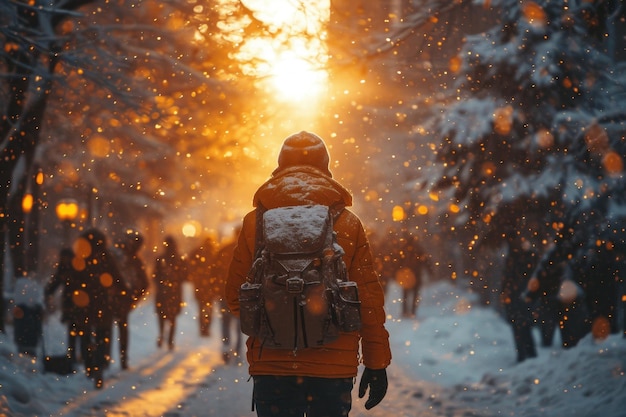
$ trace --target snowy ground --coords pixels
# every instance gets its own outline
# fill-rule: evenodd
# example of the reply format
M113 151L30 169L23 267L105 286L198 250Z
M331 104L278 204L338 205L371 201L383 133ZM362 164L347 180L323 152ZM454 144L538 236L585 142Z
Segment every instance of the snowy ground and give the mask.
M391 334L393 362L388 371L390 382L388 395L380 405L366 412L355 391L352 417L416 417L522 416L579 417L626 417L626 339L615 335L599 343L587 337L575 349L539 348L539 358L516 364L510 329L492 310L475 306L475 297L460 288L440 283L424 289L417 320L398 320L397 288L392 287L388 296L388 328ZM189 303L180 317L176 348L173 352L156 349L156 317L151 304L145 303L132 313L130 369L122 371L116 361L105 374L105 388L97 391L82 372L68 376L41 373L41 364L15 354L10 326L6 334L0 335L0 416L30 417L39 416L167 416L199 416L232 417L255 416L250 410L252 383L248 378L246 364L223 364L218 323L214 322L211 338L200 338L194 318L195 304L187 287L186 296ZM51 353L62 353L63 327L53 315L46 324L46 346Z

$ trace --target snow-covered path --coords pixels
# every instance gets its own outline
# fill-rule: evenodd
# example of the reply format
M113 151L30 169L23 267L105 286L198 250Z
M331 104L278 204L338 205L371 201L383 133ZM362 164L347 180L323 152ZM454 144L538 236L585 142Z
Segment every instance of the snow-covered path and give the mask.
M626 340L617 334L599 343L587 337L575 348L566 351L557 346L539 349L539 357L516 365L510 328L493 310L476 306L474 297L464 289L444 282L424 289L417 320L398 320L397 289L391 288L388 297L389 328L394 358L389 370L389 389L386 399L372 410L365 410L354 388L352 417L479 417L513 416L535 417L541 415L552 417L626 417ZM15 355L9 334L0 335L0 416L17 417L53 416L82 417L114 417L121 416L144 417L254 417L251 407L252 382L248 378L246 363L223 363L218 319L213 322L211 337L201 339L194 316L195 305L188 287L185 294L188 304L179 318L175 351L170 352L156 347L156 318L151 302L143 303L131 316L130 370L121 370L116 360L105 374L105 387L95 391L92 382L81 372L68 376L41 373L40 364ZM54 316L46 323L46 339L48 350L57 354L62 352L61 340L65 340L63 328ZM117 358L115 343L112 357Z

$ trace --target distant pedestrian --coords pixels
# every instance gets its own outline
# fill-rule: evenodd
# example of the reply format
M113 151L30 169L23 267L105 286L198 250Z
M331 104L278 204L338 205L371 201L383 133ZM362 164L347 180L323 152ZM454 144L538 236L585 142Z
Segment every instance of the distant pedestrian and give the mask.
M120 245L121 254L120 261L120 267L124 281L129 291L118 292L114 291L112 292L113 315L114 321L117 325L119 337L119 343L120 365L122 369L128 369L129 335L129 316L131 312L143 298L148 289L149 281L143 260L139 256L139 251L143 243L143 238L139 232L133 231L129 231L124 238Z
M592 331L592 320L589 308L587 295L581 283L581 278L585 281L586 275L581 273L580 267L572 267L573 262L563 262L563 274L561 278L559 289L556 296L559 307L557 315L559 321L559 325L562 343L563 348L570 348L576 346L579 341Z
M207 238L189 255L189 277L194 285L194 294L198 308L198 318L200 337L206 337L210 336L210 331L213 315L214 300L219 296L219 287L213 269L216 254L215 251L215 246L212 238Z
M526 284L537 262L536 256L529 241L517 236L512 235L507 238L508 250L503 273L501 299L504 306L505 315L512 329L516 351L517 363L537 356L536 348L532 333L534 321L530 304L524 301L522 295L526 288Z
M155 294L155 307L158 319L158 333L157 346L162 347L166 337L167 346L170 350L174 350L174 343L177 318L181 311L183 299L182 298L182 285L186 278L186 267L182 258L179 253L175 239L171 236L167 236L164 241L163 252L157 257L153 273L153 279Z
M610 334L616 334L619 330L619 305L622 301L618 298L620 291L620 275L624 273L624 253L620 250L614 239L601 237L595 239L585 255L586 262L583 273L585 277L584 286L589 314L592 325L592 332L595 338L601 340L605 338Z
M591 323L584 290L580 280L584 281L583 269L577 263L560 256L561 247L552 245L542 256L527 282L522 297L527 303L536 303L540 297L546 298L543 303L551 307L547 309L548 313L556 314L555 319L558 323L562 347L567 349L575 346L591 329Z
M380 283L383 289L383 293L386 295L389 287L389 283L392 273L391 268L387 267L390 257L386 250L388 247L384 239L375 231L369 231L368 237L373 257L373 263L376 273L378 274Z
M84 339L87 345L81 344L87 375L94 379L95 388L103 388L103 371L109 364L109 358L107 354L111 337L113 321L113 307L111 294L115 292L120 293L131 291L125 284L114 257L108 249L106 237L102 231L93 228L84 232L76 242L75 251L76 258L74 264L76 269L79 286L73 297L77 306L86 308Z
M77 273L73 266L74 252L71 248L63 248L60 252L57 267L54 273L49 280L45 287L44 294L48 301L60 287L61 289L61 322L66 325L67 333L67 356L74 362L78 362L82 357L79 358L80 346L77 349L77 344L81 342L81 338L85 333L85 324L87 316L86 307L80 307L75 303L74 298L81 288Z
M398 268L395 275L396 280L402 289L402 316L406 318L415 318L416 316L420 298L420 293L424 278L424 272L432 272L432 268L429 255L419 242L418 237L408 232L402 240L399 249L397 253L396 264Z
M557 298L544 296L539 298L534 305L533 314L536 324L540 331L541 347L551 347L553 344L554 336L559 325L558 319L560 308L560 304Z
M220 290L218 298L221 316L222 346L222 354L224 362L228 364L234 356L238 362L242 360L241 353L243 334L240 329L239 318L232 314L226 301L225 288L228 269L233 257L234 250L237 244L237 238L239 234L240 228L236 229L234 235L234 239L230 242L222 246L216 255L214 267L214 275L217 279Z

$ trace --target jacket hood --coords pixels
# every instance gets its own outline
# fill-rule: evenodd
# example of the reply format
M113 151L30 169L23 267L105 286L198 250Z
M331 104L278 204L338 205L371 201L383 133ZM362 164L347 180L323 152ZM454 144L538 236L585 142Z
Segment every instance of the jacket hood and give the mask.
M319 204L330 206L339 205L352 206L352 197L349 191L336 181L315 167L302 165L288 168L275 172L271 178L260 187L254 195L253 202L254 207L262 206L267 209L287 206Z

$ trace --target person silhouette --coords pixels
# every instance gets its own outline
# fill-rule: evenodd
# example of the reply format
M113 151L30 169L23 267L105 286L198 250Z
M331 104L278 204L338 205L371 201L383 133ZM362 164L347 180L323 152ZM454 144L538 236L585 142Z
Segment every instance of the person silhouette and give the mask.
M155 292L155 307L158 319L158 332L157 347L163 346L164 338L166 336L168 349L173 351L176 328L176 324L177 318L181 311L182 305L182 285L186 278L186 268L183 259L179 253L175 239L169 235L165 239L163 245L163 252L156 258L153 274L153 280Z
M108 354L113 324L113 312L112 293L130 292L124 281L114 257L108 249L106 237L103 232L96 228L91 228L82 233L75 245L75 255L74 266L77 271L76 275L79 286L73 295L73 301L79 308L83 308L86 314L84 318L81 347L87 375L94 379L95 387L99 389L103 387L103 373L109 362Z
M214 301L219 294L217 281L214 272L215 246L212 238L207 237L192 253L189 257L189 277L194 285L194 294L198 308L198 312L199 332L202 337L206 337L210 336L210 330L213 317L213 313Z
M47 301L47 305L50 305L50 299L59 288L61 288L61 322L65 324L67 331L67 356L75 363L82 359L78 357L77 343L80 343L80 335L84 334L84 325L86 318L85 309L77 306L73 299L75 292L80 291L80 285L76 276L76 272L72 263L75 257L74 252L71 248L62 248L59 254L59 258L56 270L47 283L44 290L44 294Z
M239 297L241 288L246 282L255 258L255 244L260 222L260 211L289 206L320 205L336 209L338 213L333 223L339 244L346 251L343 257L350 280L357 282L361 307L361 331L341 333L337 340L322 347L307 347L294 351L287 349L264 349L263 340L257 337L249 337L246 342L249 373L254 380L253 399L258 417L320 415L347 416L352 404L351 393L360 362L365 366L359 385L358 394L361 399L370 391L364 408L369 409L380 403L386 395L388 384L386 369L391 361L389 335L385 327L384 293L374 266L369 242L362 222L348 207L352 202L352 196L343 186L333 179L329 167L330 156L323 140L313 133L303 131L285 138L279 154L277 167L268 181L259 187L253 198L253 205L257 208L245 215L228 273L225 292L228 305L233 314L239 315L241 310Z
M128 369L129 333L129 316L131 312L143 298L147 291L149 282L145 266L143 261L139 256L139 251L143 243L143 238L139 232L129 230L119 246L121 250L120 261L122 276L129 291L119 292L112 291L112 301L114 308L114 322L117 326L119 337L119 345L120 365L122 369Z

